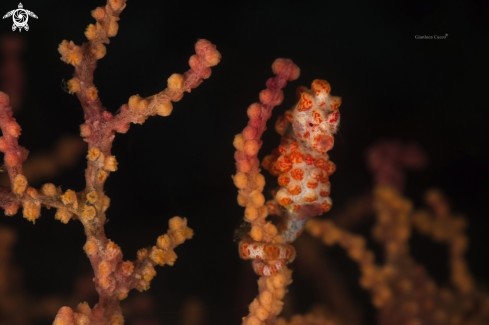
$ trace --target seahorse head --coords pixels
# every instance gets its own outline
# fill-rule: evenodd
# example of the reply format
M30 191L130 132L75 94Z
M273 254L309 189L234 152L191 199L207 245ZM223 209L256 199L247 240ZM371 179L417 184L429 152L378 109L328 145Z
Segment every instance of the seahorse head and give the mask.
M310 91L305 87L298 88L299 100L292 112L292 125L296 135L313 149L321 153L329 151L334 146L334 139L333 135L336 133L339 126L340 115L338 109L341 104L341 98L334 96L330 96L330 92L331 88L328 82L324 80L317 79L312 82Z

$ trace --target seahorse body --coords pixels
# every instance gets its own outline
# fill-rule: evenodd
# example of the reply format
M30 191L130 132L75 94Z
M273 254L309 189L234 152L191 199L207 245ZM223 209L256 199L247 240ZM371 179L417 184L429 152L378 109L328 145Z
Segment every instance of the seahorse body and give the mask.
M340 97L330 96L330 84L323 80L314 80L309 91L306 87L299 87L298 92L300 100L293 108L285 113L285 117L280 117L275 126L278 133L282 135L281 145L270 154L263 159L262 166L273 175L278 177L279 188L273 192L275 199L266 203L270 214L276 214L283 217L282 228L284 242L290 243L301 233L304 225L308 218L327 212L331 207L329 175L333 173L336 167L334 163L330 161L327 153L334 145L334 135L338 130L340 118L339 109L341 102Z
M340 98L329 94L331 89L329 83L323 80L314 80L310 90L305 87L298 87L299 101L294 107L278 119L275 127L277 132L282 135L281 143L277 149L273 150L271 155L266 156L262 163L263 168L269 171L272 175L277 176L280 187L273 191L274 200L267 201L268 213L282 216L282 221L279 227L280 234L283 240L284 244L255 242L248 236L243 239L240 244L240 256L244 259L252 259L255 273L264 276L269 276L277 273L295 258L295 248L290 245L301 233L307 220L311 217L316 216L328 211L331 207L329 176L335 171L335 164L329 160L328 152L334 145L334 134L338 131L340 116L338 109L341 103Z

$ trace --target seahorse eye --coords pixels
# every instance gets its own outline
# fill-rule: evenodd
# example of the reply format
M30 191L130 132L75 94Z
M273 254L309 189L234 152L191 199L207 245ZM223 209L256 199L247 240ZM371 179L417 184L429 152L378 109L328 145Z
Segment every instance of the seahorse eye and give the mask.
M313 123L309 123L309 126L312 127L313 127Z

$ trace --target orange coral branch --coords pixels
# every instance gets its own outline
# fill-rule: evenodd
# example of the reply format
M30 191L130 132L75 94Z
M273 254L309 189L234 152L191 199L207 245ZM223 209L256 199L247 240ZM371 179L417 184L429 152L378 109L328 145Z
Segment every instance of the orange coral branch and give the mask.
M311 90L300 88L300 99L295 108L287 112L286 119L279 119L275 129L283 136L281 146L263 160L263 167L279 178L280 189L274 193L275 200L266 204L262 193L265 182L260 172L257 154L262 144L260 140L272 108L283 101L283 92L279 89L285 86L285 80L293 80L299 76L299 69L288 59L277 59L271 67L277 77L267 80L267 88L260 93L260 103L253 104L248 109L249 123L242 133L237 135L234 140L236 165L238 173L232 178L239 190L238 203L245 208L245 220L251 223L251 232L241 241L239 249L240 256L245 259L252 259L254 272L262 277L259 280L259 296L250 306L250 314L243 319L243 324L249 325L272 324L282 308L282 299L285 294L287 285L291 283L291 271L285 266L295 258L295 249L290 245L302 231L306 220L329 210L331 206L329 176L335 169L326 152L333 148L334 136L339 124L339 112L340 98L329 96L330 86L325 80L315 80L312 84ZM280 215L282 219L279 229L266 219L268 213Z
M286 81L296 79L299 75L299 68L289 59L277 59L272 66L272 70L277 76L267 81L267 88L260 93L260 103L252 104L248 109L249 122L243 132L235 137L234 145L237 150L235 154L236 164L238 173L233 177L235 185L239 188L238 203L242 206L246 206L245 213L245 220L251 223L250 240L246 238L240 243L240 254L242 258L254 259L253 266L256 273L262 276L258 281L259 289L259 296L250 304L250 314L243 319L243 324L258 325L263 322L270 324L274 322L276 316L280 313L283 304L282 300L285 294L287 285L291 283L291 271L285 267L286 262L292 260L295 254L294 248L289 245L280 245L282 238L278 235L276 226L265 220L269 212L265 205L265 199L262 193L265 182L264 177L260 174L259 163L257 155L262 143L260 139L266 128L266 122L270 118L273 107L280 104L284 98L281 89L286 85Z

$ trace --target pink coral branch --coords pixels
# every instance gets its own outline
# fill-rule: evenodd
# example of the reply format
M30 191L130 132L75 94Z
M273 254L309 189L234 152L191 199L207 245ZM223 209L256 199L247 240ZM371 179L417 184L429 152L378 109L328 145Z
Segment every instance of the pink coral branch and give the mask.
M17 211L20 205L21 201L17 196L13 194L10 188L2 187L0 187L0 207L4 209L6 215L13 215L18 212Z
M259 165L259 161L257 157L258 152L262 144L261 137L266 128L266 124L272 113L274 107L281 104L283 100L283 93L281 89L285 87L287 80L294 80L299 77L300 69L289 59L277 59L272 66L272 70L277 75L266 82L267 88L259 93L260 103L254 103L248 109L249 122L247 126L243 131L242 136L235 139L235 145L242 142L244 151L237 150L235 156L237 172L249 173L252 169L254 174L257 170Z
M127 132L131 123L141 124L152 115L169 116L173 108L171 102L177 102L182 98L185 91L189 92L212 74L210 68L219 62L221 57L215 46L207 40L199 40L195 46L196 52L189 60L190 70L183 75L173 74L168 80L168 88L157 94L146 98L135 95L129 98L128 104L123 105L115 116L103 107L98 97L98 92L93 83L93 73L97 60L105 56L105 47L102 43L108 43L108 37L116 36L118 16L125 6L125 0L109 0L107 6L98 8L91 13L97 21L97 25L89 25L85 34L90 41L79 47L72 42L63 41L59 48L62 60L75 66L74 78L68 82L69 92L77 94L85 112L85 123L80 127L82 136L88 144L88 166L85 173L86 181L86 189L78 194L70 190L61 196L64 204L68 207L76 210L76 215L84 225L87 238L84 248L95 272L94 280L99 297L99 302L92 310L87 304L80 304L75 312L65 306L59 310L55 323L60 325L68 323L85 324L85 320L94 325L110 324L119 325L123 323L119 301L125 299L129 291L134 288L141 291L149 289L150 282L156 273L154 266L163 264L173 265L177 257L174 248L193 236L193 231L187 227L186 219L175 217L170 220L170 229L167 234L160 236L155 246L139 250L137 261L123 261L121 248L105 236L104 226L106 219L105 213L110 201L102 190L109 173L117 170L117 161L111 154L111 148L116 132L123 133ZM62 215L60 221L69 220L69 215Z
M277 59L272 66L272 70L277 75L266 82L267 89L260 92L260 103L252 104L248 109L248 115L250 119L246 128L235 137L234 145L237 150L235 154L237 173L233 178L235 185L239 188L238 202L241 206L245 206L245 220L251 223L251 231L242 241L239 248L240 256L245 259L252 259L254 272L261 276L258 282L259 290L259 296L250 304L250 314L243 318L243 324L251 325L266 324L272 324L282 308L282 300L285 294L287 285L291 283L291 271L286 268L286 263L290 262L296 256L293 246L281 244L282 238L277 232L277 228L271 222L267 222L268 211L265 205L265 199L262 193L265 183L264 177L260 174L259 161L257 155L262 144L261 137L266 128L266 122L270 118L273 107L280 104L283 100L283 93L281 89L286 86L286 81L298 78L300 70L290 59Z
M405 176L404 169L421 169L426 165L427 161L425 153L416 144L404 144L395 140L383 140L370 147L367 151L368 168L373 172L374 181L376 186L388 186L396 188L399 191L403 191L405 184Z
M0 91L0 125L3 135L0 139L0 151L5 153L4 161L10 178L11 184L13 184L14 180L17 175L22 174L22 164L26 159L28 154L27 150L18 144L18 138L21 133L21 127L12 116L13 114L8 95Z
M117 159L110 153L115 132L126 133L131 123L142 123L152 115L168 116L173 110L172 102L176 102L211 75L211 67L219 63L221 57L215 46L207 40L199 40L195 46L196 54L189 59L190 70L183 74L173 74L168 80L168 88L146 99L134 94L115 116L103 107L92 79L97 61L105 56L109 38L117 35L119 15L125 7L125 0L108 0L106 6L95 9L91 14L98 22L88 26L85 32L88 41L79 47L71 41L63 41L58 48L61 60L75 67L74 77L68 82L69 93L75 93L83 106L85 122L81 127L81 135L88 144L88 166L86 170L86 188L79 192L68 190L63 193L52 184L45 184L39 191L28 186L27 180L22 172L22 165L29 152L18 145L21 128L13 118L8 96L0 91L0 127L4 135L0 140L0 150L5 152L5 160L11 183L11 189L0 188L0 206L4 208L7 215L14 215L22 203L25 218L34 222L40 215L41 206L58 208L55 218L66 224L71 218L81 220L88 240L84 247L95 273L94 281L99 297L99 303L92 309L85 303L79 304L75 311L68 307L61 308L54 322L55 325L122 325L124 321L122 316L119 302L127 297L128 292L134 288L141 291L149 289L150 282L156 273L154 266L173 265L177 257L174 249L188 239L192 238L193 232L187 225L187 220L176 216L169 221L169 231L158 238L155 246L139 250L137 261L123 261L121 248L106 237L104 226L107 220L105 213L110 204L110 199L105 195L103 187L109 173L117 170Z
M11 216L17 213L21 203L21 199L27 186L27 180L23 174L22 164L26 159L29 152L18 144L18 138L21 133L21 127L12 116L13 114L8 95L0 91L0 126L3 135L0 139L0 151L4 153L4 162L10 179L11 189L2 188L2 194L0 200L0 206L5 209L5 214Z
M237 149L235 156L238 173L233 178L235 185L239 188L238 203L245 207L245 218L252 226L249 235L240 242L239 249L240 256L244 259L251 259L255 273L261 276L259 280L259 297L252 302L249 315L243 318L243 325L273 324L282 307L282 300L291 281L291 271L285 266L295 258L295 248L290 245L302 231L308 218L327 212L331 207L329 176L335 171L335 165L329 159L327 152L334 147L334 135L338 130L340 115L338 109L341 103L340 97L330 96L331 87L327 81L318 79L313 81L310 90L304 87L299 88L300 101L276 124L276 131L283 136L279 147L263 160L262 166L273 175L279 177L278 182L281 187L273 193L275 199L264 205L265 201L262 193L265 182L260 172L257 154L262 144L260 139L273 107L282 102L283 96L281 89L287 81L298 78L299 70L290 60L277 59L271 67L277 76L267 81L267 88L260 93L260 104L253 104L248 109L249 123L242 133L235 137L234 145ZM278 228L270 222L266 222L266 218L269 213L278 215L283 218Z
M183 75L177 74L173 74L168 80L168 88L157 94L146 98L142 98L138 95L133 96L129 99L129 103L122 106L119 113L114 116L109 112L105 111L99 116L95 116L92 118L86 118L86 122L81 127L82 135L89 146L89 150L99 150L101 154L107 157L112 157L110 152L115 135L115 132L124 133L128 131L131 123L137 123L142 124L150 116L158 115L163 116L168 116L171 112L173 108L171 102L179 101L182 98L185 91L189 92L198 86L202 81L210 76L211 72L210 67L216 65L220 59L220 55L213 44L206 40L199 40L195 46L196 54L191 57L189 61L191 69ZM86 172L87 187L99 190L103 188L106 177L101 170L102 166L94 160L89 160L89 165Z
M85 34L89 41L80 46L75 45L73 42L63 41L58 48L64 62L74 65L75 69L74 78L70 80L68 85L71 92L76 94L81 103L85 113L85 119L89 120L101 115L105 111L100 100L97 95L97 91L93 82L97 61L105 56L106 52L105 44L110 43L109 38L117 35L119 17L122 11L126 7L125 0L118 0L114 1L109 1L105 7L100 7L92 11L92 15L97 21L96 25L90 24L87 28Z
M182 75L175 74L170 77L168 81L168 88L159 93L149 97L142 99L135 97L134 102L127 105L123 105L120 109L120 113L110 120L104 125L104 129L109 132L113 131L125 133L129 127L129 123L141 123L145 121L148 116L158 115L167 116L172 111L171 102L177 102L183 97L185 90L189 93L212 74L210 67L218 63L220 59L220 55L217 51L215 45L206 40L199 40L195 46L196 55L192 56L189 61L190 69Z

